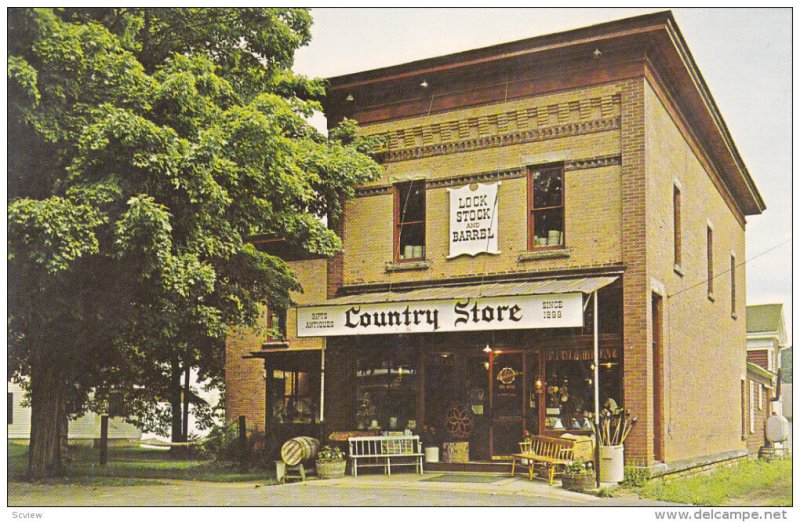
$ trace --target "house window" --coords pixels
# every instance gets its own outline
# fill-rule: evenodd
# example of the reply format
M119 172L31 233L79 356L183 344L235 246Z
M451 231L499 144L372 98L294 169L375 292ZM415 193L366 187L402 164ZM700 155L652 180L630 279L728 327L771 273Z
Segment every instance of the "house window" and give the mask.
M730 260L730 276L731 298L731 316L735 318L736 316L736 258L732 253Z
M399 262L425 259L425 180L416 180L396 185L394 193L394 259Z
M747 411L746 400L746 379L741 379L740 393L741 411L741 434L742 440L746 440Z
M10 393L7 393L7 424L11 425L12 423L13 425L13 393L8 392Z
M273 335L268 336L270 340L275 341L286 339L286 309L273 305L267 307L266 312L266 316L267 328L272 331Z
M758 408L759 410L763 410L763 385L759 383L758 386Z
M529 250L542 249L563 248L565 244L564 207L564 179L563 168L538 168L529 170L529 185L528 246Z
M681 194L679 186L673 185L673 229L674 236L673 240L674 256L674 264L676 267L680 267L682 262L681 255L682 250L681 245Z
M316 404L316 397L311 372L282 370L273 370L271 391L272 417L277 423L311 423L317 421Z
M709 299L713 300L714 295L713 292L714 272L713 267L713 230L710 225L707 228L707 290Z
M750 393L749 397L750 401L749 406L749 431L751 434L755 432L755 383L752 381L750 381Z

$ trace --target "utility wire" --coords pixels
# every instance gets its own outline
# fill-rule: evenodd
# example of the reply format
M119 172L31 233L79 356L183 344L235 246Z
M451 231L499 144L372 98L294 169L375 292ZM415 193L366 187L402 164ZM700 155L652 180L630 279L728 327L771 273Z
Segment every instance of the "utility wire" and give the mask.
M738 268L786 244L792 242L792 237L786 240L765 250L758 254L749 258L734 266ZM703 284L709 282L709 277L699 282L681 290L667 296L668 299L676 296ZM715 279L731 272L730 268L714 275L711 279Z

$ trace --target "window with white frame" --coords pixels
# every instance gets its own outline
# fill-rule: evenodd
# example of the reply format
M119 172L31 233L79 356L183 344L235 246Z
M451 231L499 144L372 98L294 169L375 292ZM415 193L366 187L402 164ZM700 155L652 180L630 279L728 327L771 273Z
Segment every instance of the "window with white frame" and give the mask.
M749 420L749 429L750 433L755 433L755 383L752 381L750 381L750 397Z
M759 410L763 410L763 390L764 386L763 385L759 383L758 386L758 406Z

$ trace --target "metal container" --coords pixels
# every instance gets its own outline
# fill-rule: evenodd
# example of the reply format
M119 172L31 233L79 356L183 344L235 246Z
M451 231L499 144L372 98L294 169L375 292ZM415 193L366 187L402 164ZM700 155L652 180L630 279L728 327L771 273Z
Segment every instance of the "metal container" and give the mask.
M600 482L611 483L618 483L624 480L624 445L618 445L616 446L600 446L599 450L600 468L599 466Z

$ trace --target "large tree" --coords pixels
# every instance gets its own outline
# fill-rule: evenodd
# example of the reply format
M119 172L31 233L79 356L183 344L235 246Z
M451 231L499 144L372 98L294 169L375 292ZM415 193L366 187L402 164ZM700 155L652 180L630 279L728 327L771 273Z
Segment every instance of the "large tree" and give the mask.
M9 10L9 158L8 261L9 279L9 377L27 377L31 395L32 416L29 477L55 476L64 470L60 442L65 435L67 414L84 409L90 391L120 387L169 400L174 426L179 429L181 376L192 366L203 377L220 379L225 330L232 325L254 325L264 300L285 306L298 283L284 261L255 249L247 240L256 234L280 237L310 252L329 254L340 248L340 241L320 220L337 217L354 186L375 178L380 168L364 153L373 145L354 138L355 126L349 122L326 138L306 123L323 93L321 82L294 75L290 70L295 49L309 41L310 18L306 10L284 9L19 9Z

